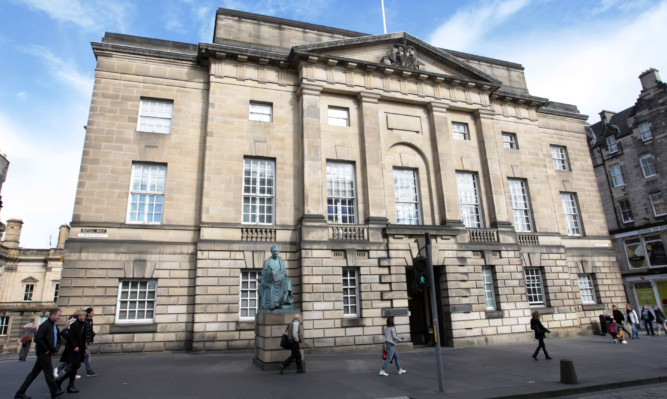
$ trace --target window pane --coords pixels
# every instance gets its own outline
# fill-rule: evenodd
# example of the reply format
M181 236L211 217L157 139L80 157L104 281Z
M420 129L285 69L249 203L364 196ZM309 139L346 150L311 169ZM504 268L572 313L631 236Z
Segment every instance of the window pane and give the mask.
M557 170L567 171L568 169L567 156L565 147L559 146L551 146L551 152L554 169Z
M467 172L456 172L457 188L461 217L464 224L467 228L483 228L483 223L482 222L476 174Z
M342 281L344 313L345 316L359 316L358 309L359 302L358 287L358 269L343 269Z
M243 196L242 217L243 223L269 224L273 224L274 201L275 185L275 164L273 160L255 159L245 159L244 162Z
M329 107L328 110L328 124L336 126L349 126L349 111L347 108Z
M118 300L118 320L133 321L152 321L154 316L156 292L157 286L155 281L149 280L125 280L120 283L120 290Z
M561 198L564 215L566 223L567 231L569 236L581 236L582 234L580 218L578 212L577 203L575 194L567 193L561 193Z
M587 303L595 303L596 299L594 289L592 278L590 275L584 274L586 275L579 275L579 285L581 293L582 298L582 302Z
M355 177L354 165L349 163L335 162L327 162L326 168L327 188L327 198L328 220L331 223L346 224L356 224L356 200Z
M394 169L393 174L394 180L395 202L396 206L397 224L406 224L415 225L420 224L420 215L419 213L420 207L417 182L417 172L413 170L399 169Z
M469 136L468 125L464 123L461 123L453 122L452 125L453 138L459 140L469 140L470 138Z
M241 286L240 293L239 315L243 318L254 318L257 310L259 301L257 287L257 279L259 275L259 271L242 271L240 285Z
M531 215L526 183L524 180L514 179L509 179L508 181L510 194L510 198L513 211L515 230L518 232L529 232L533 230L532 225Z
M540 270L537 268L527 268L524 270L528 300L529 304L534 305L541 305L545 304L544 301L543 287L542 282Z
M149 99L140 99L140 106L137 130L142 132L165 133L170 133L171 125L171 120L173 112L173 101L169 100Z
M127 223L140 223L157 224L161 223L166 180L166 165L138 164L134 164L132 170L127 219Z

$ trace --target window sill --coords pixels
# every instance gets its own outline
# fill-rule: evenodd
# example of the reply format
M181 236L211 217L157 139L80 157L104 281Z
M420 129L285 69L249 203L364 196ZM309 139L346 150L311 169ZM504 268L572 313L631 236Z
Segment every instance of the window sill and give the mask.
M114 324L110 326L109 332L112 333L119 334L142 333L152 333L157 331L157 324Z

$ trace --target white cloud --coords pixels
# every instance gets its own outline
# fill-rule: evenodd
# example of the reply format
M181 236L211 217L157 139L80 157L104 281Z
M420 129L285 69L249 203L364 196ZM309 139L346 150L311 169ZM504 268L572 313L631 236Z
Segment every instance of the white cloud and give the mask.
M26 6L32 9L44 12L54 19L60 22L72 23L88 31L98 31L110 26L118 27L121 31L125 31L125 25L134 9L134 5L130 2L126 1L86 0L12 0L15 2Z
M92 77L81 73L76 69L74 61L65 61L54 54L46 47L31 45L19 47L19 51L32 55L40 59L50 75L54 77L63 83L77 91L79 95L90 97L92 90L94 81Z
M21 91L21 92L16 93L16 98L21 101L25 101L27 98L27 93L25 91Z

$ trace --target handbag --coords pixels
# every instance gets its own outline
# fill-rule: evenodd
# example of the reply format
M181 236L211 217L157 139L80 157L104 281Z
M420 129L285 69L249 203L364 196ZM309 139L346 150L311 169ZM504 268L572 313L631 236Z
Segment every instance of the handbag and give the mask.
M388 355L388 352L386 348L385 349L384 348L381 356L383 360L386 360Z
M32 341L32 340L30 336L26 335L27 336L22 337L20 341L22 345L23 343L24 345Z
M287 333L287 332L289 328L289 324L288 327L286 329L284 334L282 335L280 343L280 347L284 349L292 349L290 348L289 339Z

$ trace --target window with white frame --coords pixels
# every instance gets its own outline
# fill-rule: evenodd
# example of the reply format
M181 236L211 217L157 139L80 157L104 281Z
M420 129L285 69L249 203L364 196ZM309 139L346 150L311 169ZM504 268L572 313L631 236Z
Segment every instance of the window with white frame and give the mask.
M618 164L610 166L610 172L613 186L616 187L623 186L624 184L624 180L622 175L621 164Z
M59 295L59 291L60 285L59 283L55 283L54 286L54 291L53 302L56 303Z
M487 266L482 266L482 275L485 298L486 310L496 310L495 292L494 288L493 271L491 267Z
M140 106L137 130L143 132L162 133L169 134L171 130L173 107L173 100L167 100L142 98L140 101Z
M653 158L651 154L647 154L640 157L640 164L644 178L648 178L656 175L656 170Z
M326 167L327 193L327 202L328 222L339 224L355 224L357 219L356 216L356 201L355 174L354 165L350 163L340 162L327 162Z
M32 283L27 283L29 284L25 284L23 301L32 301L33 299L34 287L36 286Z
M0 336L6 336L8 335L9 327L9 316L0 316Z
M579 277L579 286L583 303L588 304L596 303L596 298L592 276L589 274L581 274L577 277Z
M515 133L503 132L502 135L503 147L507 149L518 149L518 145L517 138Z
M661 216L667 214L667 204L664 199L663 192L658 192L650 194L650 199L652 206L653 212L655 217Z
M275 161L264 159L246 158L244 163L243 198L242 221L245 224L262 224L269 225L274 223L275 183Z
M618 152L618 145L615 136L609 136L606 138L606 142L609 153L612 154Z
M349 122L349 108L335 107L330 106L328 109L328 123L329 125L346 127L350 125Z
M397 224L401 224L416 225L420 224L420 206L418 188L418 175L416 170L404 169L394 169L393 172L396 212Z
M153 322L155 314L157 285L156 280L121 280L119 283L119 292L117 302L117 307L116 320L122 322Z
M525 268L524 271L526 287L529 305L545 305L545 301L544 290L542 279L541 272L539 268Z
M166 165L136 163L132 165L132 172L128 203L127 223L150 224L160 224L162 220L166 178Z
M268 122L272 122L272 104L270 103L257 102L251 101L249 107L249 120L251 121Z
M648 122L644 122L639 125L639 129L641 136L641 137L644 142L652 139L652 133Z
M258 283L257 279L260 275L260 271L241 271L240 294L239 315L241 319L254 319L258 308Z
M358 270L353 268L344 268L342 278L343 282L342 286L343 290L343 296L344 316L349 317L355 317L359 316L359 281Z
M561 200L566 224L567 228L567 232L569 236L582 236L582 229L580 217L578 209L578 204L576 194L572 193L561 193Z
M652 235L644 237L646 252L649 262L649 266L654 267L659 266L663 266L667 265L667 255L664 244L662 240L660 235Z
M568 165L568 161L566 147L562 146L558 146L552 145L551 150L552 159L555 170L567 171L569 170Z
M530 206L528 194L527 183L524 179L508 179L509 190L513 214L515 231L520 232L529 232L533 230Z
M481 215L481 206L479 196L477 177L476 173L466 172L456 172L456 176L458 196L461 217L464 224L467 228L480 228L484 227Z
M620 211L623 223L628 223L633 222L633 215L630 202L628 199L623 199L618 202L619 210Z
M453 138L459 140L470 140L470 137L468 128L468 124L464 123L453 122L452 125Z

